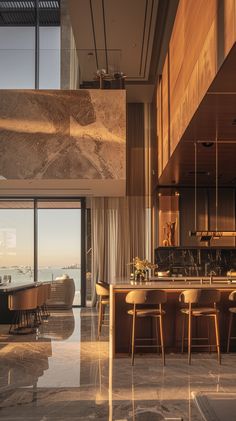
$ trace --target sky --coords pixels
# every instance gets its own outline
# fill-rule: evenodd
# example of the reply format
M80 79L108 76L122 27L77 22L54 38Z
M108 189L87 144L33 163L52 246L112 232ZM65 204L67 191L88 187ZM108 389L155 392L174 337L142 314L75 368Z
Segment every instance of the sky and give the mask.
M38 209L38 263L39 267L46 266L67 266L76 263L80 264L81 236L81 209ZM34 218L33 209L0 209L0 266L33 266L33 246L34 242L33 235L33 226Z

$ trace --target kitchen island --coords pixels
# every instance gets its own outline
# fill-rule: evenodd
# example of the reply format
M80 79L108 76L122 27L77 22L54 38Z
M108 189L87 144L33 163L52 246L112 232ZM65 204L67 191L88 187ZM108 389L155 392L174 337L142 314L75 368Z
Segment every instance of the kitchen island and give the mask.
M130 307L125 301L126 294L130 291L137 289L160 289L167 292L167 302L164 307L166 313L164 317L164 335L166 352L180 352L181 347L182 319L180 309L183 305L179 301L179 296L181 292L187 289L194 289L198 288L205 289L216 289L221 291L221 300L218 306L220 313L219 317L220 323L221 351L225 351L227 338L229 314L228 309L233 304L228 299L230 292L236 289L236 279L232 279L228 277L167 277L163 278L152 278L148 281L136 281L125 279L118 280L110 285L110 356L114 358L120 356L127 356L129 349L130 327L131 318L128 316L127 311ZM141 338L153 336L155 331L151 318L146 318L137 322L137 337ZM208 335L206 323L201 317L198 321L193 320L193 336L204 337ZM209 340L212 345L215 343L214 329L210 324L209 330L210 330ZM235 349L234 344L232 340L232 350ZM147 353L152 350L147 348ZM200 348L200 351L205 350Z

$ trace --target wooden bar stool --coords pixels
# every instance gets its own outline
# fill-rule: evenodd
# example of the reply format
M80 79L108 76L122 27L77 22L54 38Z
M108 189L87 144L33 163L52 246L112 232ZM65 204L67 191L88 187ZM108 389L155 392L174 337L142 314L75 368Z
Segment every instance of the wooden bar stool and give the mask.
M100 338L102 326L108 326L110 325L105 323L105 309L108 304L109 306L109 284L101 281L100 281L96 283L96 293L98 297L98 339Z
M229 352L230 345L230 341L231 339L235 340L236 338L235 336L231 336L232 329L233 317L235 313L236 315L236 307L230 307L229 310L230 314L229 325L228 335L227 346L227 352ZM236 291L232 291L229 296L229 300L232 301L236 301Z
M10 327L9 333L22 334L34 333L35 323L35 318L37 306L37 294L38 292L36 287L18 291L16 291L12 294L8 296L8 306L9 310L16 312L13 319L13 322Z
M126 296L126 303L133 305L133 309L127 311L132 318L131 346L131 362L134 366L134 360L135 348L152 347L161 348L163 365L165 365L165 352L164 348L163 325L163 316L165 312L162 308L162 304L166 302L167 300L166 292L161 290L138 290L129 292ZM135 334L136 326L136 319L145 318L148 317L155 318L156 330L156 335L157 345L136 345L135 342L139 340L153 340L153 338L136 338ZM158 340L158 322L159 320L160 340L160 346Z
M188 304L188 308L182 308L181 312L183 316L182 331L182 351L184 348L184 342L187 338L188 342L188 363L191 364L191 351L192 347L212 347L209 343L206 345L192 344L192 340L205 340L210 338L192 338L192 317L203 317L212 318L214 321L216 341L216 345L219 365L221 362L219 329L218 315L219 311L216 307L216 303L220 302L220 291L216 290L198 289L190 289L184 291L180 294L179 301L183 303ZM185 318L188 317L188 336L186 339L184 335L185 327Z

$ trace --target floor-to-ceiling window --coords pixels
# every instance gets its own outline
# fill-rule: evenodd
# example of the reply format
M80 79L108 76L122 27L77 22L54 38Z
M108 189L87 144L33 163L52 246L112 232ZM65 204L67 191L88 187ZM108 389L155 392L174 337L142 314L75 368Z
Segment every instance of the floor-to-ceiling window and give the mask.
M0 275L3 280L10 275L12 280L16 280L33 281L34 277L34 202L31 200L14 200L0 200Z
M81 209L79 201L37 201L37 213L38 221L37 225L38 237L38 280L42 281L55 279L67 275L75 281L75 292L74 305L81 305Z
M0 89L60 89L61 57L61 39L60 16L60 0L38 1L40 0L24 1L8 1L0 0Z
M67 275L75 281L75 296L73 305L78 306L85 304L86 277L85 276L85 211L82 199L65 200L61 199L55 200L42 199L16 200L12 199L6 200L2 199L0 202L0 275L3 280L7 280L10 274L12 281L44 281L53 280Z

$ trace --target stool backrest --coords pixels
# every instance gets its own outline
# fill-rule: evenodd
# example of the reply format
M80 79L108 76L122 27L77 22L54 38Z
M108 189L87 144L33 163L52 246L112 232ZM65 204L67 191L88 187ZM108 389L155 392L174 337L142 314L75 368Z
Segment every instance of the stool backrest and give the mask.
M12 294L8 296L8 306L9 310L13 310L17 311L24 310L29 310L36 309L37 307L37 292L38 288L34 287L33 288L29 288L24 290L18 291L16 291Z
M236 291L232 291L229 296L229 300L234 301L236 301Z
M105 297L109 296L109 284L104 283L100 282L98 283L96 283L96 292L98 296Z
M184 291L180 294L179 301L184 302L182 303L194 304L207 305L219 302L220 300L221 294L219 290L205 289L189 289Z
M126 302L130 304L139 304L156 305L164 303L167 301L167 296L165 291L159 290L136 290L129 292L126 296Z
M45 303L45 289L44 285L39 285L37 288L37 293L38 291L37 298L37 306L40 307Z
M49 299L51 295L51 284L45 284L47 287L47 299Z

